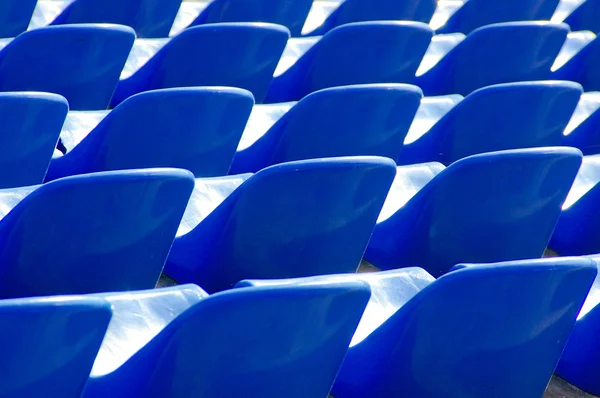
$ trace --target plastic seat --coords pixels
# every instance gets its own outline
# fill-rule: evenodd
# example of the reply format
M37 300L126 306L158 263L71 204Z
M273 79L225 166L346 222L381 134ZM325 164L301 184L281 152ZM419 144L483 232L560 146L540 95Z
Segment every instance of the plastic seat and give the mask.
M577 147L582 151L584 155L592 155L600 153L600 111L600 92L591 92L583 94L575 111L564 133L563 144L565 146Z
M196 283L210 293L226 289L245 278L279 278L356 271L394 176L395 164L389 159L373 157L320 159L292 162L269 167L249 178L204 217L195 217L191 214L184 215L184 222L190 217L194 218L196 224L188 223L185 230L180 230L171 250L164 272L180 283ZM192 198L187 210L199 207Z
M575 81L579 83L584 87L585 91L600 91L600 72L598 72L596 66L600 60L600 39L588 31L587 40L570 52L573 52L567 60L563 61L562 65L554 65L552 79L559 79Z
M556 370L557 374L572 384L594 395L600 395L600 381L597 376L600 372L600 343L597 338L600 331L600 291L600 277L597 277L578 316L574 327ZM600 265L600 256L596 255L588 257Z
M32 17L37 1L38 0L3 0L0 4L0 37L3 38L15 37L26 30Z
M475 154L500 150L561 145L564 131L577 105L582 92L581 85L569 82L524 82L495 85L476 90L448 112L427 132L417 140L404 146L398 164L411 164L437 161L447 165L462 158Z
M110 304L103 299L73 296L69 297L16 299L0 301L0 321L2 325L0 332L0 343L2 351L0 385L0 396L8 398L26 397L31 398L57 397L66 398L80 398L111 317Z
M245 281L240 286L271 286L275 285L304 286L361 280L368 282L372 290L371 299L355 334L332 391L335 398L381 398L404 397L434 398L445 397L507 397L526 398L542 396L571 331L578 312L597 273L596 267L590 260L581 258L561 258L459 266L452 272L436 280L419 267L378 273L327 276L281 281Z
M41 186L19 200L15 200L13 192L0 192L2 211L18 202L0 222L0 297L5 298L62 294L73 294L153 288L158 280L193 187L193 176L187 171L172 169L111 172L64 178Z
M406 186L413 187L410 174L411 168L400 168L392 190L398 190L398 194L387 199L365 254L365 259L380 269L388 269L416 266L422 267L435 277L445 274L454 264L462 262L480 263L541 257L549 241L565 200L582 161L581 151L573 148L558 147L512 150L476 155L459 160L440 172L426 184L418 184L424 188L413 191L401 189Z
M155 167L176 167L192 171L196 177L206 177L226 175L229 170L235 151L253 106L253 97L248 91L234 88L176 88L141 93L127 99L106 116L77 146L63 156L53 159L46 180L52 180L70 175L113 170Z
M425 23L400 21L387 21L385 22L364 22L348 24L334 29L326 34L284 72L273 78L265 101L270 103L299 100L310 93L325 88L355 84L380 83L406 83L412 80L432 37L432 30Z
M403 142L420 103L422 92L417 86L386 84L384 85L360 85L326 89L310 94L295 105L274 124L266 133L250 146L240 150L236 153L231 173L236 174L256 171L275 164L298 160L327 157L371 155L397 159L402 149Z
M447 20L440 28L435 30L439 33L448 33L459 32L467 34L482 26L498 23L517 21L547 21L551 19L560 1L561 0L468 0L450 16Z
M289 31L284 27L279 25L258 23L224 23L199 26L187 29L172 39L132 75L120 80L111 103L113 107L132 95L144 91L164 88L194 86L229 86L243 88L252 92L257 102L262 102L274 71L289 37Z
M173 311L166 306L167 294L182 295L181 290L194 287L177 287L166 293L156 290L121 296L104 295L115 307L116 322L112 322L84 394L84 398L106 397L123 398L127 397L166 398L220 397L277 398L284 396L291 398L325 397L329 391L371 293L367 284L357 282L311 286L238 289L203 298L201 291L185 293L189 298L185 304L183 296ZM166 298L152 302L152 297L161 294ZM131 343L138 349L141 339L146 343L137 350L129 348ZM121 347L127 347L125 354Z
M494 84L547 79L551 72L551 68L565 41L570 28L566 25L544 22L515 22L490 25L476 29L428 70L420 70L415 80L415 84L422 88L425 95L468 94L480 88Z
M30 31L21 34L0 51L0 91L44 91L63 95L69 102L71 109L79 110L106 109L136 35L131 28L118 25L70 25L42 28Z
M600 1L596 0L587 0L580 2L579 6L574 9L564 20L574 31L583 30L587 30L595 32L600 32Z
M38 184L42 183L47 170L63 124L68 111L68 103L64 98L55 94L31 93L0 93L0 134L2 138L2 145L0 149L0 188L10 188Z

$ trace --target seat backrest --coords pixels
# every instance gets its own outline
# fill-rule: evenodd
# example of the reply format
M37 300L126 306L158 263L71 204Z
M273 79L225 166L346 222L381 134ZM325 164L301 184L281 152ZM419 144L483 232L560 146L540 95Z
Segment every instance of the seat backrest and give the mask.
M267 22L286 26L290 31L293 36L299 36L306 20L312 5L312 0L214 0L207 7L191 25L196 25L209 23L232 22Z
M112 102L113 107L134 93L155 89L190 86L227 86L243 88L252 92L257 102L262 102L276 67L289 37L289 31L284 26L260 23L221 23L193 27L187 29L172 39L132 76L120 82Z
M598 17L600 14L600 1L596 0L585 0L563 21L571 27L573 31L589 30L597 33L600 32L600 21Z
M75 0L61 12L61 13L51 24L56 25L86 23L109 23L120 24L132 27L140 38L155 38L168 37L172 25L181 5L182 0L163 0L159 1L151 0Z
M573 148L559 147L512 150L476 155L459 160L442 171L401 209L377 225L365 256L366 260L381 268L387 269L418 265L436 277L445 273L455 264L462 262L483 263L541 257L551 236L563 204L580 166L582 157L581 152Z
M34 298L11 300L1 300L0 305L0 347L2 351L0 366L2 373L0 387L0 395L7 397L21 397L42 398L47 396L70 398L79 398L82 393L111 317L110 303L98 298L70 297L58 298Z
M70 25L47 27L25 32L9 43L0 53L0 91L43 91L60 94L67 98L72 110L89 110L106 109L135 38L134 31L130 28L118 25Z
M480 27L496 23L516 21L549 21L561 0L469 0L453 14L441 30L446 33L455 32L459 32L467 34Z
M287 397L292 398L321 397L327 396L370 295L369 286L361 282L342 282L336 285L271 287L237 289L205 298L173 321L148 345L131 358L120 371L124 380L137 380L131 383L124 383L122 389L132 389L120 396L142 396L152 398L171 396L193 396L267 398Z
M600 60L600 41L597 37L584 47L571 58L559 69L555 73L555 78L576 81L582 85L586 92L596 91L600 91L600 73L595 66Z
M252 95L246 90L231 88L176 88L141 93L127 99L106 116L100 123L83 141L67 154L53 161L48 174L47 181L69 175L114 170L134 169L150 167L175 167L192 171L196 177L226 176L254 103Z
M561 145L563 138L563 132L568 124L583 91L580 85L572 82L522 82L496 85L477 90L468 96L443 117L423 138L425 145L430 147L431 157L427 157L426 161L437 161L448 164L465 157L475 154L510 149Z
M430 70L416 79L416 83L421 87L426 95L436 95L457 94L466 95L477 89L494 84L533 80L547 79L550 74L550 70L566 39L569 29L568 25L545 22L513 22L485 26L474 31L455 47Z
M7 38L14 37L27 30L29 24L38 0L3 0L0 4L0 38Z
M294 162L273 166L262 170L247 180L229 196L192 231L177 238L171 251L165 271L176 280L183 281L192 278L209 293L229 288L242 279L282 278L346 272L354 272L357 268L395 174L395 164L389 159L373 157L320 159Z
M0 147L0 188L12 188L38 184L42 183L52 157L64 122L68 111L68 104L65 98L55 94L41 93L0 93L0 135L2 143Z
M244 163L243 172L254 172L271 165L291 161L326 157L372 155L397 159L413 119L419 107L422 94L418 87L400 84L374 84L339 87L326 89L310 94L295 105L260 139L253 144L247 155L242 151L236 154L236 162Z
M2 244L0 248L0 297L16 297L57 294L88 293L141 289L154 287L159 277L194 184L193 177L188 171L172 169L159 169L103 173L65 178L43 185L25 198L0 221L0 233Z
M334 29L325 35L294 64L280 76L276 77L270 87L267 102L278 102L298 100L310 93L324 88L355 84L378 83L406 83L411 81L431 40L432 31L425 23L402 21L381 21L377 22L363 22L348 24Z

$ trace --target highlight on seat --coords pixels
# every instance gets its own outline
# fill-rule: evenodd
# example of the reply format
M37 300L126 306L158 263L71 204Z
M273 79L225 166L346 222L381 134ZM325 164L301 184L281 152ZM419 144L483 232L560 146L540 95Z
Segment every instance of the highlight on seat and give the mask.
M448 165L459 159L475 154L503 150L533 147L556 146L563 142L563 132L569 123L583 91L579 84L570 82L541 81L537 82L508 83L490 86L477 90L465 98L447 113L428 131L417 139L404 145L398 164L412 164L436 161Z
M573 115L563 134L564 135L562 145L567 146L575 147L581 150L584 155L591 155L600 154L600 92L587 92L582 95Z
M596 91L600 91L600 73L596 67L600 59L600 39L595 35L590 32L581 32L581 39L579 44L576 39L573 43L567 42L564 47L569 50L568 54L565 54L565 58L562 64L554 64L552 78L557 79L571 80L581 84L586 92Z
M188 171L173 169L150 169L92 174L65 178L40 186L18 203L0 222L0 236L2 240L0 248L0 298L62 294L73 294L153 288L158 280L194 184L193 176Z
M132 75L119 81L112 102L113 108L131 95L144 91L164 88L194 86L227 86L243 88L252 92L257 102L262 102L277 64L289 37L289 31L284 26L261 23L222 23L198 26L187 29L172 39Z
M436 95L457 94L466 95L480 88L495 84L546 79L550 76L551 68L565 41L570 28L565 24L558 24L547 22L511 22L484 26L475 30L451 50L429 69L420 71L414 83L422 88L425 95L430 96Z
M591 31L596 33L600 32L600 1L596 0L584 0L586 1L573 2L578 6L570 12L563 21L569 25L573 31Z
M551 377L587 293L598 272L594 263L585 258L557 258L489 264L462 265L437 280L418 267L375 273L324 276L282 281L245 281L240 286L307 286L338 282L365 281L371 286L371 298L352 341L333 388L332 395L341 398L371 397L376 398L409 397L437 398L442 396L465 397L489 397L491 392L499 397L541 397Z
M379 83L407 83L413 80L418 66L430 43L433 33L425 23L404 21L378 21L353 23L338 27L327 33L286 70L273 78L265 102L282 102L299 100L310 93L325 88L356 84Z
M462 262L483 263L541 257L549 241L568 193L582 161L581 151L573 148L553 147L502 151L471 156L460 160L441 171L429 174L429 182L422 180L423 171L416 166L399 167L397 176L385 204L365 254L365 260L381 269L391 269L418 265L436 277L445 273L455 264ZM415 168L420 181L416 188L411 175Z
M203 298L203 292L193 286L171 288L168 294L161 289L117 296L109 294L101 295L115 306L115 322L111 322L104 345L100 352L84 394L84 398L108 397L121 398L136 396L151 398L203 396L220 397L277 398L284 396L291 398L322 397L327 396L370 295L369 285L359 282L343 282L318 285L237 289ZM173 311L166 308L168 296L182 295ZM140 305L126 305L125 300L140 302Z
M49 181L70 175L113 170L136 169L154 167L172 167L190 170L197 177L223 176L228 172L237 146L254 104L252 93L241 89L220 87L202 88L195 87L158 90L141 93L127 99L112 111L77 145L63 156L53 159L46 180Z
M23 33L16 38L0 51L0 91L44 91L63 95L69 102L71 109L80 110L106 109L135 38L134 31L130 28L118 25L68 25L42 28Z
M371 155L397 159L402 149L404 140L419 106L422 94L418 87L402 84L372 84L338 87L321 90L310 94L301 100L286 113L266 132L250 145L246 143L243 148L238 147L230 173L235 174L256 171L275 164L298 160L329 157Z
M3 0L0 4L0 38L9 38L14 37L26 31L31 19L38 0Z
M0 385L0 395L7 397L22 397L41 398L50 396L68 398L80 398L83 391L110 320L112 311L109 303L102 299L78 296L46 298L29 298L0 301L0 321L3 326L0 330L0 344L2 351Z
M226 289L245 278L280 278L356 271L394 176L395 163L389 159L374 157L347 157L298 161L268 167L250 177L203 218L187 213L183 221L186 225L175 240L165 268L165 273L180 283L196 283L210 293ZM188 206L190 211L199 206L192 200ZM195 223L185 222L190 217Z

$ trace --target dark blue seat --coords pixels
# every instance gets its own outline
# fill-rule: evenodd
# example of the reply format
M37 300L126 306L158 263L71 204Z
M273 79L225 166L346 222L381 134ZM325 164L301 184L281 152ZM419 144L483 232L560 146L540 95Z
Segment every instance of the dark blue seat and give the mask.
M550 74L551 68L565 41L570 28L566 25L543 22L513 22L485 26L472 32L460 43L453 48L436 64L415 78L415 84L422 88L425 95L468 94L480 88L494 84L547 79Z
M378 83L406 83L412 80L432 37L432 31L426 24L417 22L385 21L387 22L364 22L348 24L334 29L326 34L292 65L283 73L273 78L265 102L279 102L299 100L310 93L325 88L355 84Z
M289 31L284 27L279 25L258 23L224 23L198 26L187 29L172 39L157 52L153 57L131 76L120 81L113 97L112 106L115 106L133 94L154 89L191 86L228 86L244 88L252 92L257 102L262 102L275 69L289 37Z
M115 318L110 327L84 394L84 398L109 397L183 398L194 397L300 398L327 396L370 295L369 286L361 282L324 283L319 286L296 286L237 289L202 298L203 293L198 289L194 292L190 286L133 293L116 297L110 294L102 296L115 306ZM168 306L170 300L167 296L181 295L172 311Z
M64 121L68 111L68 102L62 97L55 94L26 92L28 93L0 93L0 134L2 142L0 149L0 188L10 188L38 184L42 183L55 148Z
M448 112L427 132L417 140L404 146L397 164L411 164L435 161L448 164L470 155L500 150L561 145L564 131L577 105L582 92L581 86L571 82L525 82L495 85L476 90Z
M66 7L54 20L51 24L56 25L86 23L111 23L124 25L132 27L139 37L148 38L168 36L182 1L178 0L163 0L159 1L149 0L75 0Z
M391 0L345 0L327 17L323 24L311 32L307 32L308 35L322 35L334 28L343 25L356 22L385 20L386 21L396 20L415 21L429 23L435 11L437 2L436 0L405 0L401 1Z
M215 0L208 5L192 23L190 26L212 23L229 22L264 22L282 25L287 27L293 36L299 36L301 32L313 2L313 0Z
M574 31L585 30L596 32L600 32L600 1L596 0L585 0L567 16L564 20Z
M204 217L195 217L195 224L186 222L192 215L185 216L186 229L179 232L168 258L165 273L180 283L196 283L210 293L226 289L245 278L279 278L356 271L394 176L395 164L389 159L374 157L355 157L308 160L281 164L264 169L248 179ZM199 207L192 197L188 210Z
M572 384L594 395L600 395L600 380L598 376L600 372L600 341L597 337L600 333L600 283L600 277L597 277L578 316L574 327L556 370L557 374ZM600 266L600 255L589 256L596 264Z
M589 259L565 258L519 261L505 263L456 266L456 270L434 281L430 275L418 268L366 274L320 276L311 278L279 281L245 281L240 286L271 286L275 285L306 286L337 282L366 281L371 285L372 296L337 377L331 394L337 398L385 398L408 397L430 398L449 397L509 397L522 398L541 397L560 357L578 312L597 273L595 265Z
M3 0L0 4L0 38L7 38L14 37L25 31L26 31L32 17L37 1L38 0Z
M107 115L81 142L65 155L52 160L46 181L71 175L113 170L155 167L175 167L192 171L196 177L225 176L229 170L235 151L253 106L253 97L248 91L234 88L174 88L141 93L127 99Z
M442 27L436 30L439 33L448 33L459 32L467 34L480 27L491 24L516 21L546 21L551 19L560 1L561 0L469 0L454 13L453 13Z
M600 91L600 72L596 66L600 60L600 40L596 37L582 48L570 57L566 62L553 72L552 77L554 79L570 80L580 83L586 91Z
M90 293L151 288L156 285L194 184L193 176L187 171L172 169L146 170L102 173L65 178L40 186L19 202L0 222L0 297L5 298L44 295ZM14 193L0 191L0 201L4 213L14 202Z
M590 92L583 94L572 118L564 133L562 145L567 146L576 147L580 149L584 155L592 155L600 153L600 111L600 92Z
M8 44L0 53L0 91L44 91L63 95L69 102L71 109L79 110L106 109L135 38L134 31L130 28L118 25L70 25L41 28L23 33Z
M298 160L329 157L371 155L397 159L402 149L403 142L419 106L422 94L418 87L398 84L376 84L349 86L326 89L309 94L295 105L272 126L266 133L250 146L237 152L232 167L231 174L237 174L247 172L254 172L274 164Z
M66 398L80 398L111 318L110 304L101 298L69 297L16 299L0 301L0 347L2 354L0 361L0 396L8 398L26 397L31 398L57 397Z
M418 265L436 277L445 273L455 264L462 262L480 263L541 257L549 241L565 200L582 161L581 152L576 149L560 147L513 150L476 155L459 160L438 174L418 192L400 192L397 196L389 195L365 254L365 260L384 270ZM400 168L394 186L413 186L409 170Z

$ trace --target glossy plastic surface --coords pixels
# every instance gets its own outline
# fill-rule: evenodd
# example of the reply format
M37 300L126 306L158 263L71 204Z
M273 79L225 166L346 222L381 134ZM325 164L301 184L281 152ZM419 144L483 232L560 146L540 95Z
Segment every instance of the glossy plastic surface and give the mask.
M360 85L326 89L310 94L301 100L276 122L267 133L251 146L236 153L232 167L231 174L237 174L247 172L254 172L271 165L291 161L326 157L372 155L397 159L402 149L404 139L420 104L422 93L418 87L406 85L382 84L380 85Z
M592 155L600 153L600 111L600 92L591 92L583 94L575 111L564 133L563 145L579 148L585 155Z
M475 30L428 71L415 79L415 84L422 88L425 95L468 94L477 89L494 84L533 80L542 80L548 78L552 66L567 36L569 29L568 25L545 22L515 22L490 25Z
M62 97L55 94L27 92L23 93L0 93L0 135L2 143L0 147L0 189L38 184L42 183L46 173L64 121L68 111L68 102Z
M369 298L370 291L366 283L348 282L334 285L277 287L237 289L204 298L172 321L152 340L115 371L104 376L92 377L84 394L85 398L108 397L120 398L131 397L162 398L215 397L279 398L283 396L291 398L325 397L332 385L351 338Z
M210 23L231 22L264 22L282 25L287 27L293 36L299 36L312 5L312 0L215 0L210 3L192 23L191 26Z
M240 280L250 278L283 278L356 271L394 176L395 164L389 159L373 157L319 159L293 162L273 166L262 170L247 180L191 231L175 240L164 271L180 283L194 282L210 293L229 288Z
M193 187L193 176L187 171L172 169L111 172L65 178L43 185L25 198L0 221L0 298L58 294L87 293L153 288L159 277Z
M581 152L572 148L537 148L495 152L468 157L454 163L442 171L393 214L377 224L365 255L365 260L382 269L388 269L412 266L422 267L436 277L445 273L456 263L465 262L481 263L541 257L551 236L563 204L581 163Z
M157 52L150 60L131 76L119 81L111 106L115 106L131 95L144 91L163 88L193 86L227 86L243 88L252 92L257 102L262 102L277 64L289 37L289 31L284 27L279 25L258 23L224 23L198 26L187 29L175 37Z
M0 301L0 348L2 352L0 363L0 395L7 398L25 397L30 398L58 397L65 398L80 398L111 317L111 309L109 303L100 298L72 297L32 298Z
M5 47L0 53L0 91L43 91L60 94L67 98L71 109L79 110L106 109L118 80L119 75L135 38L134 31L130 28L118 25L69 25L41 28L23 33Z
M413 143L404 146L398 164L411 164L435 161L448 164L470 155L501 150L561 145L564 131L577 105L582 92L581 85L569 82L524 82L490 86L473 92L453 108L424 135Z
M146 92L130 97L110 112L86 138L67 154L52 161L46 181L71 175L113 170L155 167L175 167L192 171L196 177L205 177L226 175L254 103L252 95L246 90L231 88L177 88Z
M561 0L469 0L455 12L443 26L437 30L440 33L461 32L467 34L480 27L496 23L516 21L549 21Z
M266 102L281 102L298 100L310 93L324 88L354 84L379 83L406 83L412 80L430 41L433 33L426 24L417 22L387 22L364 22L348 24L334 29L325 35L315 44L294 64L282 74L274 77L267 95Z
M181 4L181 0L104 0L100 1L94 0L75 0L64 9L51 25L87 23L111 23L124 25L132 27L136 32L138 37L167 37Z
M576 52L565 64L553 73L552 78L557 79L561 79L575 81L579 83L584 87L585 91L600 91L600 72L596 66L600 59L600 39L596 38L583 47L580 51Z
M553 250L562 255L586 255L600 253L600 238L597 232L600 225L600 213L597 208L600 196L600 155L585 156L582 165L570 191L549 245Z
M0 2L0 38L4 38L15 37L26 30L32 17L37 1L38 0L4 0Z
M564 20L574 31L581 30L589 30L597 33L600 32L600 0L585 0Z

